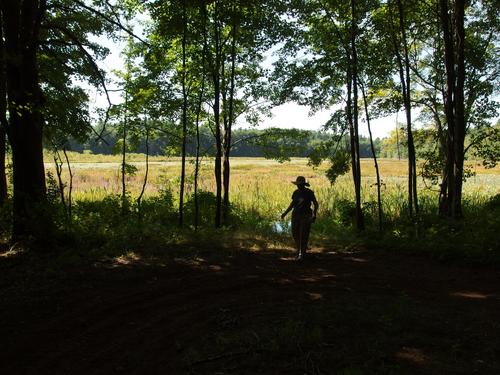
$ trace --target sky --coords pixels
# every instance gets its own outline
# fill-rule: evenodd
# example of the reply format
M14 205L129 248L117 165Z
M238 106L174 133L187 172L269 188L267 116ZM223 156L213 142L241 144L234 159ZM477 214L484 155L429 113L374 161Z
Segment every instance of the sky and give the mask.
M279 106L272 109L272 118L264 118L259 128L263 129L268 127L289 128L294 128L312 130L320 130L330 117L333 110L317 112L313 116L309 116L310 107L302 106L292 102L290 102ZM372 134L374 138L383 138L388 136L390 131L396 127L396 122L397 116L384 118L371 121ZM368 136L369 134L367 124L363 121L359 121L359 130L361 135ZM404 117L399 117L400 122Z
M271 127L286 128L295 128L309 130L321 130L323 126L329 118L334 109L320 111L311 116L309 107L299 105L293 102L289 102L271 109L272 117L264 117L258 127L259 129L263 129ZM110 49L110 53L104 61L97 63L108 73L109 77L113 76L112 71L123 67L123 62L120 53L124 46L124 42L114 42L107 38L96 38L98 43L103 45ZM387 137L390 131L395 129L397 120L404 121L404 116L401 114L385 118L370 121L374 138L380 138ZM91 100L91 108L107 106L107 101L104 94L98 94L95 89L89 89ZM360 114L359 130L361 135L368 136L368 131L367 126L363 119L362 110ZM122 100L120 92L111 92L110 96L113 104L119 104ZM273 57L271 52L268 59L263 64L270 68ZM235 125L238 127L248 127L248 125L241 121ZM112 83L108 85L108 89L116 88Z

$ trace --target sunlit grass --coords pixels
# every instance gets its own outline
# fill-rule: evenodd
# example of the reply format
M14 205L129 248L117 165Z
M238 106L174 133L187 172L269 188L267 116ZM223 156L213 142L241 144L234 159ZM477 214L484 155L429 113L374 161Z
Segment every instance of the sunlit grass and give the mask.
M354 200L351 174L340 177L332 187L324 174L326 164L316 168L309 166L306 158L294 158L290 162L282 163L262 158L232 158L231 169L230 200L239 207L269 218L276 218L288 204L295 185L290 183L299 175L304 175L310 183L320 202L320 214L331 211L335 204L341 200ZM73 187L73 195L74 199L99 200L110 194L121 194L120 160L118 156L111 156L69 153L74 174ZM407 185L406 170L407 160L381 159L380 165L384 211L390 216L397 215L405 209ZM156 195L161 190L169 189L177 197L179 185L180 158L152 157L149 169L148 181L145 192L146 196ZM468 163L477 174L464 183L464 198L471 203L480 203L489 197L500 193L500 167L487 170L478 162ZM364 205L369 209L376 203L375 172L372 159L364 159L361 164L362 172L362 192ZM137 197L141 190L145 171L144 154L130 154L127 161L137 167L137 173L126 177L127 188L132 198ZM215 193L215 181L213 171L213 159L204 158L202 162L199 180L199 189ZM421 203L424 208L437 200L437 188L428 186L419 178L419 191ZM187 178L186 195L192 194L194 187L193 182L194 164L191 158L187 164ZM53 163L46 163L47 170L53 171ZM63 179L67 182L68 174L66 168L63 173Z

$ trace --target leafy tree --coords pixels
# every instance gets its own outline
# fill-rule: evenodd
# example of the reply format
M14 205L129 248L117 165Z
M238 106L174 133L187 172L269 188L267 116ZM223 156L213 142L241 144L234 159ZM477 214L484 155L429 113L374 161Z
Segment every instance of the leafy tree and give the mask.
M356 200L356 224L359 229L364 229L364 221L361 203L361 181L358 112L358 55L359 39L362 32L358 24L365 22L370 4L366 1L359 2L353 1L340 3L319 1L296 1L294 5L294 12L289 24L293 38L281 48L281 59L277 62L275 76L280 88L277 92L277 99L280 103L292 99L302 104L309 104L315 109L328 108L335 104L345 105L344 109L334 113L326 127L337 132L337 139L342 139L344 132L349 131L351 163Z
M14 203L13 208L13 238L35 237L40 239L50 237L51 219L48 210L43 209L46 195L42 148L44 143L57 146L66 143L68 135L82 139L92 130L86 103L88 99L83 89L72 82L79 79L101 87L107 92L104 75L95 62L107 53L106 49L89 41L89 34L100 35L118 28L126 30L116 16L117 8L107 1L97 1L91 4L77 0L17 1L3 1L0 10L4 58L0 69L6 73L0 87L5 87L7 120L4 124L12 150Z
M39 68L37 56L40 36L40 28L46 9L46 2L37 0L27 0L23 1L2 1L0 6L5 58L3 62L5 71L8 119L5 130L8 136L12 151L13 165L13 190L14 194L13 213L13 238L19 238L31 235L42 239L44 234L50 233L50 225L51 221L46 211L40 206L44 204L46 198L45 179L42 148L43 116L43 99L38 76Z

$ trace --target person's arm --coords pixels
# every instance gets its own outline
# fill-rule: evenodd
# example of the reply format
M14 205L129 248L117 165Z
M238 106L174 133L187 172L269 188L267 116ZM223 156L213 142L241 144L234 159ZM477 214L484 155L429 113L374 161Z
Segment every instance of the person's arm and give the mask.
M290 204L286 210L282 213L281 218L284 219L287 214L292 210L294 205L294 201L292 200Z
M313 192L312 203L314 208L313 215L312 219L315 220L316 218L319 205L317 200Z

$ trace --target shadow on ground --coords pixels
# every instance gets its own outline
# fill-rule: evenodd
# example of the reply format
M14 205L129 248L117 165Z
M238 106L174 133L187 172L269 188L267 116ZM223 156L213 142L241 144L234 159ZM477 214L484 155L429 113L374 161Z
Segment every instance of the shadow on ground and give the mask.
M62 267L49 262L41 270L3 256L0 298L0 373L5 374L403 374L498 374L500 370L500 275L497 270L441 264L425 258L391 253L360 251L342 251L332 246L314 249L303 263L294 262L292 252L263 241L243 241L218 248L196 245L123 254L86 266L72 264Z

